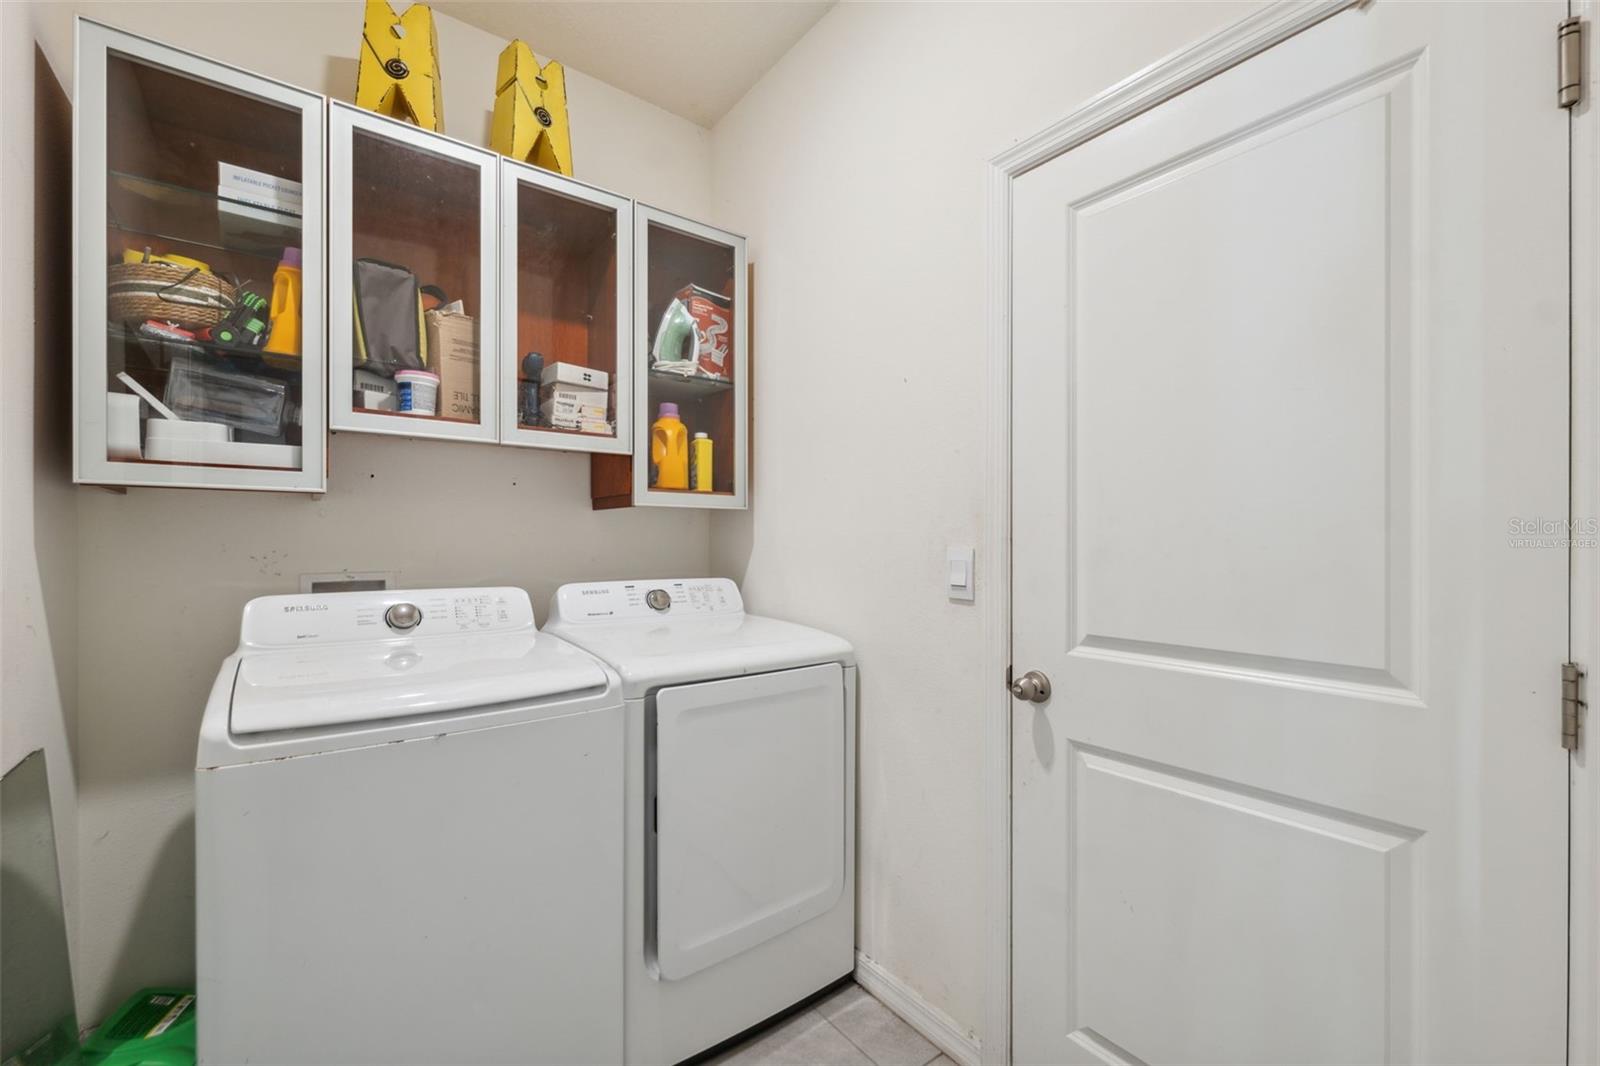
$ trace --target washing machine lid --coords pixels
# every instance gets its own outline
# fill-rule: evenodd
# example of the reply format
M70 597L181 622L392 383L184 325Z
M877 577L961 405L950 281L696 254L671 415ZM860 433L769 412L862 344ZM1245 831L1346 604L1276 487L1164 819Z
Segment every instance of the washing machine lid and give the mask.
M746 614L736 586L725 578L571 584L558 589L546 629L609 663L623 679L625 697L638 698L664 686L835 662L845 667L854 663L853 648L844 639L817 629L762 616ZM666 593L666 607L651 606L652 592Z
M409 590L258 598L247 605L241 629L238 671L232 686L228 733L241 735L321 728L550 699L607 687L606 671L591 656L534 630L531 604L521 588ZM399 630L389 621L391 608L408 608L409 629Z
M546 699L603 687L608 683L603 669L593 659L561 641L530 633L477 637L443 637L412 643L380 643L267 652L242 657L234 688L230 731L235 735L318 728Z

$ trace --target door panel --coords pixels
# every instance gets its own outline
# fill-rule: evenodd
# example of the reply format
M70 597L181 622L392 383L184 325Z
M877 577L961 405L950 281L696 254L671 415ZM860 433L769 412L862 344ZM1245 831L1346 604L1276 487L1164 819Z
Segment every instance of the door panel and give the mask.
M1081 1010L1104 1032L1139 1035L1129 1042L1147 1061L1384 1062L1387 1017L1405 1012L1411 994L1406 980L1390 981L1391 940L1408 938L1415 833L1280 796L1091 748L1074 746L1069 767L1074 875L1069 885ZM1240 955L1255 943L1273 945L1264 965L1240 965ZM1182 886L1186 906L1171 907L1172 886ZM1125 993L1134 974L1142 987L1137 997Z
M1095 646L1151 649L1205 662L1236 654L1271 660L1292 673L1386 672L1391 553L1403 579L1410 546L1389 528L1388 478L1404 474L1409 433L1403 409L1392 412L1399 431L1391 449L1389 397L1395 377L1403 385L1410 362L1405 333L1387 320L1387 264L1392 252L1409 250L1408 203L1395 203L1398 226L1388 225L1391 163L1411 149L1403 120L1391 143L1389 117L1409 115L1409 72L1269 120L1070 205L1067 219L1072 318L1068 346L1078 374L1074 408L1080 445L1072 462L1078 490L1067 517L1078 529L1076 605L1084 638ZM1304 546L1318 545L1317 565L1305 566ZM1182 515L1183 537L1172 537L1176 515ZM1314 212L1302 197L1315 189Z
M655 946L661 977L679 980L830 911L843 891L845 863L845 718L842 668L836 663L664 689L655 695Z
M1052 677L1051 700L1014 706L1013 1041L1018 1062L1560 1061L1565 1019L1565 756L1557 741L1559 664L1565 648L1565 555L1510 544L1511 521L1566 515L1566 119L1548 89L1556 6L1379 4L1343 13L1016 179L1013 216L1014 666Z

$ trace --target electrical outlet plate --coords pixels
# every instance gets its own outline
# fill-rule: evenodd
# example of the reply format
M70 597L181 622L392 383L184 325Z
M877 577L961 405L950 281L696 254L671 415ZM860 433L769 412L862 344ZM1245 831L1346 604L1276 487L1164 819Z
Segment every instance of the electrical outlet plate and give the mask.
M302 594L313 594L341 592L382 590L397 587L398 571L338 571L323 573L301 574L300 579L300 590Z

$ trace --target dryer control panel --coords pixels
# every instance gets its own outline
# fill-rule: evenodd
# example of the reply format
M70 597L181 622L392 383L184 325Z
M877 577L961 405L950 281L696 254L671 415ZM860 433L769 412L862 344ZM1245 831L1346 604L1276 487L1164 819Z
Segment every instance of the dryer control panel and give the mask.
M569 623L600 622L736 615L743 613L742 598L735 582L721 578L696 578L692 579L667 579L571 584L560 587L552 602L551 619Z
M310 644L382 640L468 634L502 633L534 630L534 617L527 591L512 587L492 587L370 591L260 597L247 603L241 627L241 645L251 647L290 647Z

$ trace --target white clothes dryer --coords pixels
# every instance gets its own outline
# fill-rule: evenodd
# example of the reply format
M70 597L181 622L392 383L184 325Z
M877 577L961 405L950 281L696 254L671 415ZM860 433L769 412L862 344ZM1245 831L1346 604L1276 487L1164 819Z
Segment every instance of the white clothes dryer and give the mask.
M854 957L855 801L855 659L846 640L814 629L745 613L738 586L725 578L570 584L558 589L545 630L595 654L619 673L626 702L626 1063L677 1063L735 1036L853 972Z

